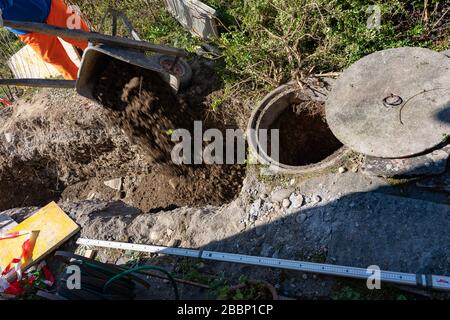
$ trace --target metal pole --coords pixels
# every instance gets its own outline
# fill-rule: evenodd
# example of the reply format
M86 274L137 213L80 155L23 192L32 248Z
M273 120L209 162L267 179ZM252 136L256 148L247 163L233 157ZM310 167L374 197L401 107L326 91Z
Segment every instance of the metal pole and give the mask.
M255 256L200 250L137 244L107 241L79 238L77 244L82 245L135 251L179 256L226 262L292 270L344 277L349 277L359 279L368 279L373 273L367 269L355 267L317 263ZM393 283L450 291L450 277L446 276L418 274L379 270L380 280Z
M129 48L144 51L152 51L164 54L180 57L186 57L188 53L184 50L165 46L151 44L144 41L138 41L131 39L121 37L105 35L93 32L87 32L79 30L73 30L49 25L42 23L3 20L3 25L7 27L32 32L42 33L44 34L81 40L86 40L95 43L100 43Z
M12 86L10 85L17 86L39 87L60 88L75 88L76 84L76 80L59 80L39 79L0 79L0 85Z

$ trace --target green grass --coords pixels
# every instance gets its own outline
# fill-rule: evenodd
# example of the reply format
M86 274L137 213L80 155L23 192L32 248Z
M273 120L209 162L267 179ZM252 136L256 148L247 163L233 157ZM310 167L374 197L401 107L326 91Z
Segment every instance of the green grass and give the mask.
M403 46L419 46L440 50L450 46L448 17L443 15L449 5L443 0L427 1L428 5L424 9L424 1L387 0L374 2L381 10L381 28L369 29L366 24L370 16L367 1L353 0L203 0L217 10L220 37L209 42L221 49L224 64L220 71L225 84L229 87L240 81L245 81L246 88L270 89L295 77L300 70L318 72L339 71L366 55L379 50ZM162 1L158 0L141 1L112 1L112 5L122 10L129 16L136 28L145 39L151 42L182 47L192 52L202 42L188 33L166 12ZM95 6L88 0L72 0L80 5L86 16L97 25L109 1L101 0L95 1Z
M144 28L142 35L144 39L150 42L172 46L185 49L190 52L195 52L197 46L201 43L200 39L191 36L190 33L186 32L180 24L163 8L161 8L155 21Z
M23 47L21 41L5 28L0 28L0 70L1 78L13 78L13 74L7 64L7 60L15 53ZM14 100L15 96L22 94L23 89L19 89L12 87L0 86L0 98L10 100Z
M98 0L94 2L87 0L70 0L70 2L79 6L84 17L89 23L94 30L99 30L102 19L110 3L113 8L124 12L127 16L140 36L145 40L154 43L168 45L185 49L193 53L197 44L200 43L199 39L194 38L187 32L183 28L167 11L162 0L136 0L132 1L114 0ZM111 21L110 19L105 22L102 33L111 33ZM120 22L118 25L118 35L127 36L127 30Z
M438 9L434 14L429 13L427 22L423 20L420 6L409 5L407 1L391 0L378 2L381 12L381 28L369 29L366 24L369 17L367 1L349 0L250 0L244 2L236 0L207 0L206 2L218 9L219 15L222 22L222 32L220 38L212 41L223 51L227 75L234 80L250 79L255 84L262 87L273 87L289 80L300 70L311 70L318 72L339 71L366 55L382 49L406 46L417 46L441 49L449 46L449 26L439 29L445 19L438 22L444 11L444 1L434 1Z
M207 41L221 50L221 57L222 64L218 67L227 95L214 101L212 108L219 108L229 97L238 95L247 96L249 92L256 94L264 92L308 72L317 73L342 70L365 55L384 49L405 46L417 46L440 50L448 48L450 43L449 4L443 0L414 1L398 0L382 0L373 2L381 9L381 28L367 28L367 22L370 16L367 1L354 0L203 0L217 10L220 37ZM95 30L99 27L101 19L109 4L122 11L129 17L139 34L147 41L183 48L193 53L202 42L200 39L193 37L173 18L167 13L162 0L137 0L133 1L109 0L70 0L78 5ZM118 30L123 36L126 32L122 25ZM105 31L110 32L110 27L107 23Z

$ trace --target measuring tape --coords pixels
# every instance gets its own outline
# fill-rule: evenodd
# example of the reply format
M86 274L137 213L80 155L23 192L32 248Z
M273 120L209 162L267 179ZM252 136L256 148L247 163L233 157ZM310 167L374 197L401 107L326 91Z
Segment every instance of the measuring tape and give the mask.
M77 244L81 245L144 252L179 256L209 260L235 263L300 271L321 274L360 279L367 279L373 275L371 269L325 264L307 262L254 256L218 252L203 250L199 250L137 244L118 242L95 240L81 238L77 240ZM450 277L445 276L418 274L406 273L380 270L380 280L387 282L433 289L450 291Z

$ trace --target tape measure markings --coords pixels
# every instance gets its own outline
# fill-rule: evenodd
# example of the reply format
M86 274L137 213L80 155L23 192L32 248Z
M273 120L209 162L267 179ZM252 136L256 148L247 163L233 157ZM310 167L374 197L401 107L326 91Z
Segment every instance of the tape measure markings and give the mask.
M344 277L348 277L360 279L367 279L372 275L368 269L353 267L299 261L246 255L210 251L147 245L85 239L81 238L76 241L80 245L137 251L203 259L207 260L245 264L259 266L285 269ZM450 291L450 277L444 276L417 274L380 270L380 280L393 283L423 287Z

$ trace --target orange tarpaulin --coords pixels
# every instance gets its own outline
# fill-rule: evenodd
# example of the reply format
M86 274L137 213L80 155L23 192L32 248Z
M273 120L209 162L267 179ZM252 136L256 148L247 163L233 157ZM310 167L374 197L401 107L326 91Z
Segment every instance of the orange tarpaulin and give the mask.
M70 58L68 55L59 39L55 36L46 35L32 32L22 35L18 35L19 39L30 46L44 61L52 64L63 76L66 80L77 80L78 68ZM75 15L80 24L80 29L84 31L90 31L86 23L75 13L67 7L67 5L61 0L52 0L50 12L48 17L46 23L50 25L68 28ZM67 38L62 38L67 42L83 50L88 46L87 41L83 41Z

